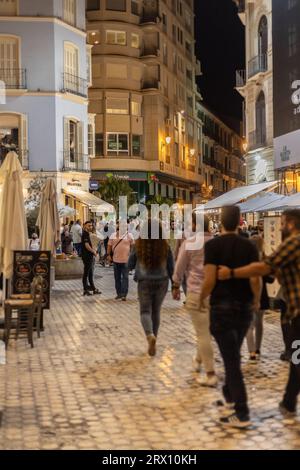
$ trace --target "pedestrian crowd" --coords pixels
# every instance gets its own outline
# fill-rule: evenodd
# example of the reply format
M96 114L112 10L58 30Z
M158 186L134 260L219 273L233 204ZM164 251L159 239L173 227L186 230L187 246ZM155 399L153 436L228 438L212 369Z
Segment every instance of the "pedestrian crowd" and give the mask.
M113 221L102 223L96 227L94 220L85 222L83 226L79 220L71 225L64 226L61 235L62 251L67 254L75 252L81 257L84 265L83 280L83 295L88 296L101 294L94 282L95 263L97 258L102 266L113 267L116 293L116 300L127 301L129 274L133 273L136 281L141 323L146 339L149 356L156 356L161 308L171 283L173 300L180 301L183 290L185 309L189 314L196 334L197 342L193 366L198 373L197 381L201 386L216 387L219 381L216 371L213 344L213 338L222 356L225 372L225 382L222 387L223 398L214 404L220 413L220 424L246 429L251 424L246 385L241 367L241 346L246 339L249 353L249 361L258 361L262 355L263 325L265 312L271 308L266 285L279 281L281 287L277 298L281 313L281 325L285 349L281 355L281 359L289 362L290 371L285 393L278 407L283 415L289 417L295 416L300 385L300 361L294 360L293 345L300 344L300 209L288 210L282 214L282 243L270 257L264 254L264 220L259 220L256 227L248 226L237 206L227 206L222 209L220 222L211 221L204 215L204 226L198 231L196 214L194 212L190 230L185 230L183 238L172 244L164 235L164 225L157 222L156 237L135 237L136 233L142 228L137 218L126 222L121 231L122 220L115 225ZM152 233L154 220L148 220L147 234ZM36 245L37 234L32 235L32 250ZM202 242L194 248L200 235Z

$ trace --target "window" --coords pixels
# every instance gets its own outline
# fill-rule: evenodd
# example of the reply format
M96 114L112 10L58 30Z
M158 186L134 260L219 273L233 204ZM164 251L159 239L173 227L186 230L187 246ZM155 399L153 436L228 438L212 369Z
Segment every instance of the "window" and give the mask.
M15 89L19 88L21 81L21 77L19 69L19 42L17 38L13 38L8 36L0 36L0 80L5 83L6 88Z
M135 1L131 1L131 13L134 15L139 16L139 10L138 3Z
M134 116L141 116L141 104L137 102L132 101L131 104L131 114Z
M69 75L78 76L78 64L79 60L78 59L78 49L73 45L69 43L65 43L64 52L64 72Z
M87 46L86 58L87 60L87 81L89 86L93 85L92 84L92 57L91 46Z
M265 96L263 91L261 91L257 99L256 104L256 141L255 143L259 145L265 145L266 139L266 113Z
M264 14L260 20L258 30L258 52L259 56L266 55L267 55L268 49L268 24L266 16Z
M106 0L106 10L119 11L126 11L126 0Z
M64 0L64 4L63 19L68 23L72 25L75 25L76 21L76 1L74 0Z
M0 0L0 15L3 16L12 16L17 15L17 0Z
M94 128L93 124L88 124L88 154L90 157L94 157L95 155L95 141Z
M64 120L64 167L67 169L77 168L79 163L83 161L83 134L84 128L83 123L74 119L66 118Z
M128 99L118 98L107 98L106 107L106 113L109 114L128 114L129 110L128 109Z
M104 152L104 142L103 133L97 133L95 136L95 152L96 156L103 156Z
M87 0L87 4L86 9L88 11L92 11L99 10L100 8L100 0Z
M117 45L126 45L126 32L122 31L108 30L106 32L106 44Z
M140 156L141 154L141 136L139 135L132 135L132 155L135 156Z
M96 45L100 44L100 32L98 31L89 31L87 34L87 40L88 44L92 45Z
M18 155L23 168L28 168L28 140L27 131L28 127L27 122L27 116L25 115L13 114L15 113L8 114L0 112L0 166L3 161L6 155L10 150L11 146L15 150Z
M124 134L108 133L107 136L107 153L110 155L128 155L128 134Z
M132 33L131 36L131 47L135 48L139 48L140 46L140 39L138 34Z

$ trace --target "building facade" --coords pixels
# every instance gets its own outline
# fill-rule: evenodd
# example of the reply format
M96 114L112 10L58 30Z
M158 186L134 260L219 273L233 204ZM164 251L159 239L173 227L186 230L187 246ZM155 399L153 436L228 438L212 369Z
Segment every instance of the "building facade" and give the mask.
M5 96L0 105L0 151L2 160L10 147L17 151L24 169L27 183L36 175L53 176L56 180L60 202L76 207L79 217L85 217L85 207L73 197L67 195L69 189L76 187L88 192L89 188L90 156L93 156L93 145L89 144L88 133L93 134L93 118L88 116L88 87L90 83L89 70L89 48L86 43L85 20L85 0L51 0L38 2L34 0L0 0L0 79L5 88Z
M216 197L230 190L245 184L245 162L243 154L243 138L230 128L201 102L197 102L197 110L198 116L203 124L202 161L202 170L203 182L201 190L200 202L204 202L209 199Z
M247 142L246 163L246 176L247 184L251 184L275 180L273 139L274 135L273 114L273 60L272 37L272 0L234 0L238 7L240 19L245 26L246 46L246 70L236 71L236 87L245 100L245 133Z
M89 112L95 115L95 158L92 162L92 178L101 184L109 174L114 174L129 181L137 196L137 200L142 202L155 194L175 201L190 202L194 194L199 193L202 182L201 167L201 123L196 114L196 99L199 95L195 81L196 74L200 74L200 65L194 54L194 23L193 0L152 0L148 1L114 0L87 0L87 20L88 42L92 47L92 65L93 85L89 92Z
M277 0L273 0L272 14L273 22L273 83L274 111L274 133L275 167L281 187L281 191L285 193L300 192L300 0L288 0L284 2Z

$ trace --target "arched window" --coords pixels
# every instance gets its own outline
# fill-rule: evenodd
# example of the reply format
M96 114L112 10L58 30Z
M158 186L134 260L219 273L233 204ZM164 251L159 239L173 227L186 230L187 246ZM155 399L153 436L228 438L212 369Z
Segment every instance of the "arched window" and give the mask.
M264 146L266 142L266 111L265 96L263 91L261 91L256 101L256 138L257 142L255 142L259 145Z
M19 60L19 42L18 38L12 36L8 36L0 35L0 80L4 82L7 89L15 89L19 88L20 81Z
M259 23L258 30L258 54L261 58L262 64L260 64L266 68L267 68L267 64L268 42L268 24L266 16L262 16Z
M27 131L28 127L27 122L27 116L22 114L12 113L0 112L0 166L3 161L6 155L10 150L14 150L18 154L23 167L24 168L28 168L28 142Z
M0 16L13 16L17 15L17 0L0 0Z

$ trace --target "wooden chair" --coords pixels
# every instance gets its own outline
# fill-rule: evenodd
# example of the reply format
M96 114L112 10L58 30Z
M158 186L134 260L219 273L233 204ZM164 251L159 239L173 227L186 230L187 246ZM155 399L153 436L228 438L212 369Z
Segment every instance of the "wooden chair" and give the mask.
M43 280L41 276L35 276L31 285L31 294L15 294L5 301L4 306L5 316L4 335L6 348L8 348L10 333L12 328L13 312L17 312L16 335L17 340L21 331L26 331L27 335L28 341L32 348L34 347L33 340L33 335L34 323L36 323L37 336L40 337L40 327L42 308L42 284Z

